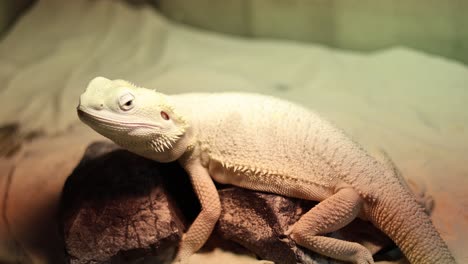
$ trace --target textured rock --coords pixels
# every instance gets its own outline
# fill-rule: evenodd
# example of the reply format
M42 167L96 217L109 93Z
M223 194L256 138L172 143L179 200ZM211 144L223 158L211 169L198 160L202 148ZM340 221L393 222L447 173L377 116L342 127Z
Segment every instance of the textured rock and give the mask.
M187 175L177 163L161 164L148 160L125 151L110 143L94 143L88 147L82 160L67 181L64 188L61 213L66 251L71 263L125 263L143 260L149 260L155 263L168 263L172 259L183 231L196 216L200 209ZM284 235L285 231L306 212L317 203L233 187L225 188L219 185L222 213L213 235L205 248L220 247L245 254L245 249L262 259L274 261L276 263L339 263L297 246L290 238ZM356 219L346 228L328 235L362 243L374 253L383 248L393 246L392 242L384 235L370 224ZM240 244L244 249L231 243Z
M294 201L280 196L251 191L238 188L230 188L220 191L220 195L222 202L222 214L217 226L217 231L224 239L235 241L255 253L259 258L284 263L310 263L308 262L303 262L303 251L297 248L292 241L283 235L288 226L292 225L306 211L306 207L310 208L313 205L309 202Z
M168 195L165 180L162 175L170 177L175 173L180 175L182 171L173 165L159 166L162 165L142 158L107 143L95 143L88 148L82 161L69 178L64 189L62 208L63 227L66 250L71 263L124 263L152 256L157 263L168 262L172 259L184 228L182 218L172 198Z
M262 259L274 261L276 263L343 263L331 260L304 248L298 246L288 237L284 235L285 231L305 213L317 203L315 202L289 198L271 194L251 191L239 188L228 188L220 191L222 207L222 213L216 230L222 238L236 242L250 250ZM362 243L373 253L385 248L394 248L392 241L380 231L367 222L357 219L341 230L326 235L333 237ZM377 259L383 256L378 254Z

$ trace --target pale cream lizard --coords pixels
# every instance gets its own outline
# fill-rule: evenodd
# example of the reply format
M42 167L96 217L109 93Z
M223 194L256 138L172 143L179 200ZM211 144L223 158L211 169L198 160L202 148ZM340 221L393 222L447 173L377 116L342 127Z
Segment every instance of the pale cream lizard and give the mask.
M169 96L149 89L137 87L129 82L98 77L92 80L80 98L78 113L81 120L99 133L132 152L160 162L179 161L189 175L195 191L203 209L183 237L176 258L182 261L201 248L211 233L220 215L221 210L219 197L213 181L276 194L321 202L300 218L287 233L298 244L321 254L345 261L362 264L374 263L371 253L360 244L323 236L348 224L356 217L367 219L383 231L399 246L411 263L417 264L444 263L456 263L428 216L392 169L372 157L339 130L313 112L296 104L268 96L243 93L195 93Z

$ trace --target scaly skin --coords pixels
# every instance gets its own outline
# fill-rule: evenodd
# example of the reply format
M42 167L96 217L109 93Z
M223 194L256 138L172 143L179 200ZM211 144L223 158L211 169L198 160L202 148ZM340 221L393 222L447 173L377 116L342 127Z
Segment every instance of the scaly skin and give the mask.
M321 235L341 228L358 216L369 220L395 241L411 263L455 263L446 245L432 224L430 219L391 165L375 160L340 131L314 113L295 104L267 96L236 93L166 95L119 80L111 81L100 76L91 81L86 90L81 96L78 111L81 120L99 133L136 154L161 162L178 160L188 173L202 207L200 214L183 237L176 259L183 262L206 242L220 214L220 202L213 180L250 189L263 191L320 202L291 227L287 232L298 244L325 255L354 263L374 263L370 252L359 244L322 236Z

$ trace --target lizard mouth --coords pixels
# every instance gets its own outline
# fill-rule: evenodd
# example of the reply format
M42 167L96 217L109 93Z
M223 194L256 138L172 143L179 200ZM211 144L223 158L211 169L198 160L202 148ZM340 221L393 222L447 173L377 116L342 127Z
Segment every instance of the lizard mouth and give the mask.
M102 124L107 126L116 127L139 128L152 128L161 129L161 127L155 124L138 122L132 122L125 120L120 120L115 118L103 117L102 115L98 115L87 110L83 110L81 106L77 106L77 113L80 120L89 125L93 124L98 125Z

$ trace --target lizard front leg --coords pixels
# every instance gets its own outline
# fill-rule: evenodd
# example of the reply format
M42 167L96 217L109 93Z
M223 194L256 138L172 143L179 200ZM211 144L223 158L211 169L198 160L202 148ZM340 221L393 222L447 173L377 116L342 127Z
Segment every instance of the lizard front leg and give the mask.
M214 227L220 216L221 210L219 195L213 181L210 176L207 169L203 167L199 159L196 158L181 162L190 177L193 188L201 204L201 211L188 230L183 236L180 245L179 250L175 259L177 261L182 262L186 260L194 253L201 248L209 237Z

